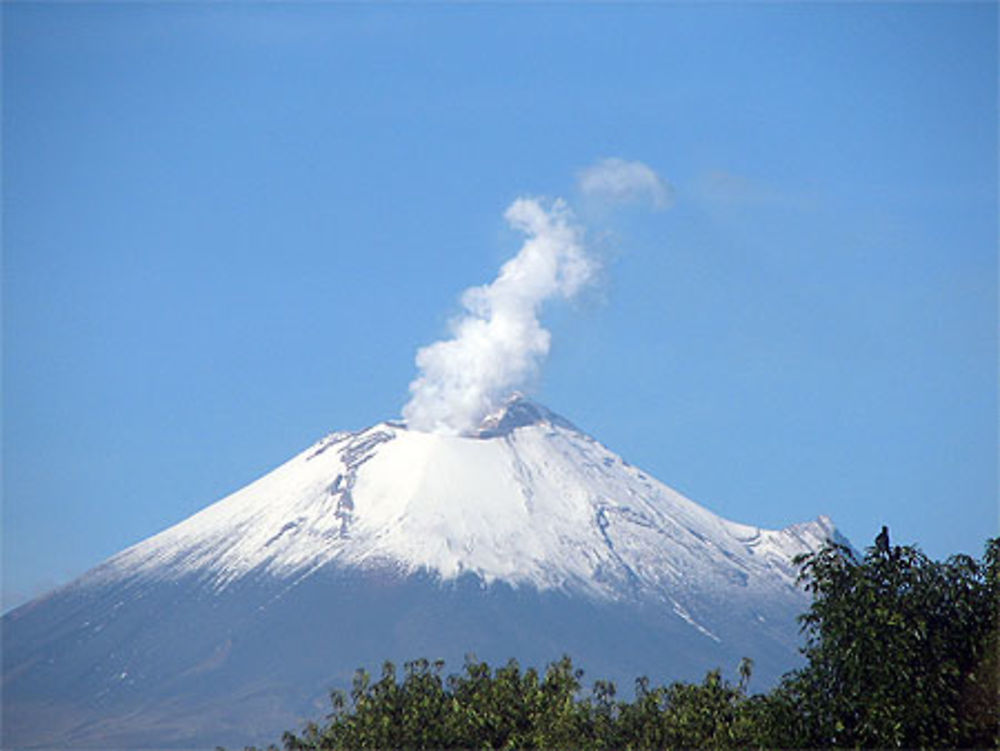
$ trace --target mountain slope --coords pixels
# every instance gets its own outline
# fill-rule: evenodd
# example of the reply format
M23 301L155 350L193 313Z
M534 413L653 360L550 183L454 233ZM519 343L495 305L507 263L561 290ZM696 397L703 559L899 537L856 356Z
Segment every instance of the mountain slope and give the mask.
M466 651L499 662L511 656L539 664L567 651L596 677L614 677L626 686L637 675L694 678L717 664L731 669L744 654L757 660L759 680L771 681L795 664L797 639L794 615L807 605L791 559L820 545L836 531L826 517L775 532L724 520L634 468L568 422L540 406L517 396L472 435L454 436L414 432L395 422L356 432L334 433L267 475L188 519L118 554L66 587L16 610L4 618L4 744L164 746L258 743L276 739L282 730L323 712L327 688L347 684L354 667L419 656L447 658L455 670Z

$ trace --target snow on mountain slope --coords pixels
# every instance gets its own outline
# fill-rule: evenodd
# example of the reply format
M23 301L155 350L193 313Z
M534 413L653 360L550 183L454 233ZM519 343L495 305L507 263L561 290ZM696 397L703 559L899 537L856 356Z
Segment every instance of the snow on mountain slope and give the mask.
M266 744L328 710L328 689L349 687L354 668L423 656L445 659L452 670L471 652L496 664L513 657L536 667L567 652L593 676L612 679L626 692L636 678L699 680L712 667L732 670L745 655L755 659L755 686L764 688L799 663L796 616L808 606L808 595L796 585L795 554L816 549L837 531L827 518L770 531L722 519L629 464L564 419L518 396L468 435L431 435L390 421L356 432L334 433L262 478L165 531L114 556L68 585L3 615L2 626L3 699L0 744L5 747L76 748L201 748Z
M723 592L736 586L760 593L787 592L795 586L794 555L817 548L834 530L827 517L776 532L724 520L630 465L564 419L518 395L498 413L487 418L475 436L453 436L407 430L403 424L386 422L358 432L336 432L264 477L175 526L115 556L99 573L110 578L139 573L166 579L196 574L219 590L254 572L295 579L332 562L345 567L391 566L403 572L429 571L446 580L471 572L483 580L584 593L596 598L683 598L686 593Z

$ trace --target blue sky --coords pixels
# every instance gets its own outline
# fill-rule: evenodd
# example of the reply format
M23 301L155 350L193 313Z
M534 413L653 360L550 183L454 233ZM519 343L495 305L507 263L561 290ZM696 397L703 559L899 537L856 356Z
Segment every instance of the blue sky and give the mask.
M598 289L545 312L554 345L534 394L629 460L725 517L774 528L828 513L857 545L867 544L884 522L899 542L916 542L932 555L974 552L997 530L997 8L995 4L510 5L392 4L6 4L3 12L3 592L5 608L44 591L249 482L333 429L358 428L399 414L415 372L414 352L442 336L464 288L488 282L521 242L502 215L517 196L563 196L575 207L605 265ZM579 171L603 156L642 160L672 184L675 204L667 211L599 211L574 186Z

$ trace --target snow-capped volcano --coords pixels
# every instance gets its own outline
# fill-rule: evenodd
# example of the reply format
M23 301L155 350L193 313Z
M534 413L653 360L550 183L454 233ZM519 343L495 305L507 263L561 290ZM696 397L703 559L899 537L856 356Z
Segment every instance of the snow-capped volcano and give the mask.
M424 570L447 580L471 572L488 584L496 580L543 589L560 589L613 600L646 596L682 598L690 591L724 591L735 584L761 591L785 589L794 584L793 556L818 547L834 530L826 518L775 532L724 520L633 467L560 416L518 395L484 421L471 437L408 430L402 423L384 422L364 430L332 434L257 481L177 525L113 557L103 572L110 577L143 572L160 579L195 574L220 589L253 572L294 579L330 563L344 568L392 566L409 574Z
M828 518L769 531L723 519L636 469L565 419L518 395L465 436L426 433L389 421L355 432L334 432L265 476L180 523L118 554L66 587L4 617L5 744L73 745L114 741L136 746L273 741L354 668L386 658L448 657L453 663L470 650L493 659L553 660L565 650L597 676L628 680L643 672L665 677L689 677L722 663L730 669L743 654L755 658L766 681L795 665L796 615L808 602L795 580L794 555L816 549L836 531ZM31 729L27 719L54 701L81 721L59 731ZM263 690L274 717L252 707ZM286 655L279 666L268 663L268 651Z

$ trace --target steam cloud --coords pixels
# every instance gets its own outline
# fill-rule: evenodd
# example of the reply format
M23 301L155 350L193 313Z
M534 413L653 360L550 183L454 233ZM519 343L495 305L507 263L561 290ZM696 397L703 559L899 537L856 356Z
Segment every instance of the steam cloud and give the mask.
M465 312L450 323L452 337L419 349L416 358L419 374L409 387L411 399L403 408L403 417L411 429L459 435L471 432L513 392L533 377L550 349L550 333L540 324L539 315L546 300L572 297L593 280L598 264L584 249L583 230L564 201L557 200L547 205L537 199L519 198L505 211L507 223L527 236L519 252L502 266L496 279L487 285L467 289L460 299ZM671 204L672 187L645 163L606 158L579 172L577 185L584 196L601 204L646 203L659 210Z
M531 378L550 349L550 333L541 326L538 318L543 302L554 297L571 298L593 278L597 263L585 253L582 229L563 200L557 200L547 208L536 199L519 198L505 211L506 222L528 236L517 255L505 263L493 283L465 290L460 300L466 312L451 323L452 337L421 348L415 356L420 375L410 384L411 398L402 411L409 427L419 430L459 434L473 430L513 389Z
M606 158L581 171L578 177L579 188L583 194L610 203L628 203L648 201L655 209L665 209L671 205L673 192L671 186L665 181L649 166L639 161L628 161L618 158Z

